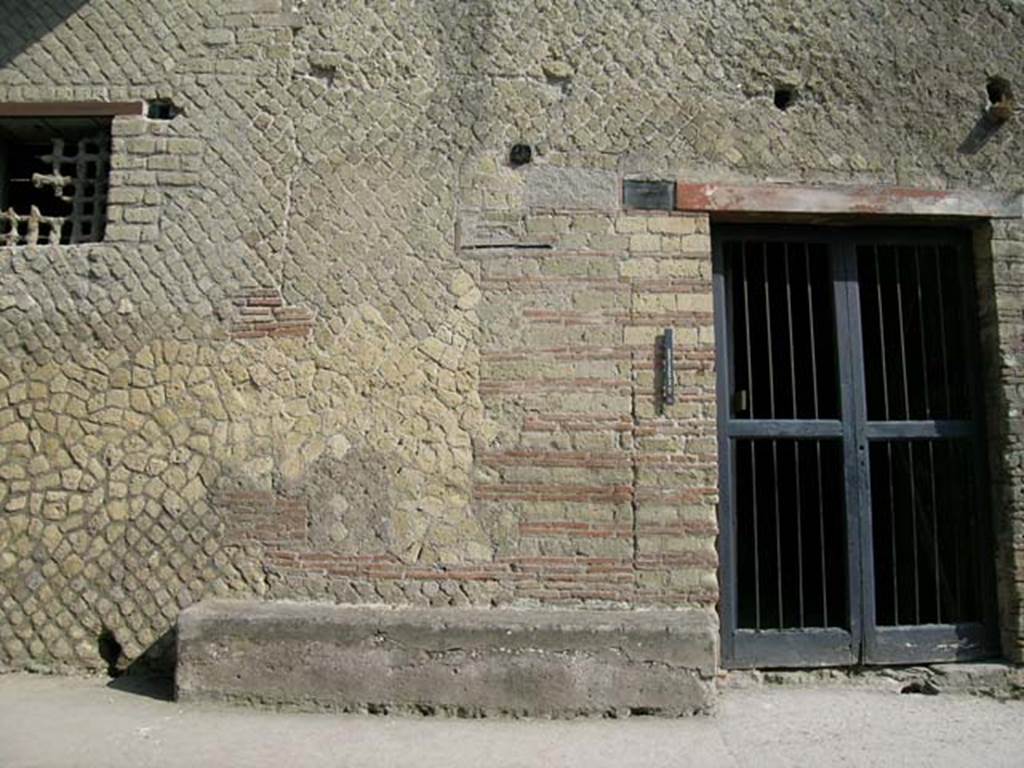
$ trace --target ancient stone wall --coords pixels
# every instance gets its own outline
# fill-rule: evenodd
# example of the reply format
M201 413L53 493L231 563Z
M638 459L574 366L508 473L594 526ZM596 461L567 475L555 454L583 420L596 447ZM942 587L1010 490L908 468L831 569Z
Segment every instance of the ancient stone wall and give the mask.
M1006 655L1017 660L1024 658L1024 479L1024 447L1021 436L1021 407L1024 402L1021 355L1024 350L1024 287L1021 274L1024 269L1024 229L1020 222L995 222L993 226L980 229L975 237L983 349L987 356L984 387L989 448L988 455L994 512L995 570L1001 643Z
M0 665L101 667L99 636L115 637L130 661L163 637L181 608L208 596L246 595L415 604L712 606L716 599L714 385L708 220L703 217L625 214L618 194L623 177L825 181L1012 190L1024 185L1019 115L993 135L980 131L987 78L997 74L1024 89L1024 10L1014 0L832 3L506 1L321 3L302 0L0 0L0 101L171 99L181 110L174 119L115 118L108 233L99 245L0 248ZM1006 351L996 383L1014 415L1020 310L1011 272L1019 231L993 249L1001 321L992 342ZM655 397L655 339L667 325L677 329L678 403L662 412ZM1011 434L999 450L1007 541L1021 541L1019 446ZM1006 647L1019 648L1020 548L1003 545ZM515 169L506 161L511 144L533 146L534 162ZM784 111L772 102L776 87L793 87L797 99Z

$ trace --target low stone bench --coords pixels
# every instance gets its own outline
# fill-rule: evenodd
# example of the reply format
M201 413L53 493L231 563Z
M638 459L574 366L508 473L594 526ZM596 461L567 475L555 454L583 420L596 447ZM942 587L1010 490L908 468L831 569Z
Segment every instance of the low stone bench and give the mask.
M347 711L446 713L473 716L496 714L555 716L632 713L677 715L707 712L714 702L717 629L713 613L699 609L639 611L550 610L356 607L306 603L214 600L184 610L178 620L176 687L179 701L235 701L310 709L331 709Z

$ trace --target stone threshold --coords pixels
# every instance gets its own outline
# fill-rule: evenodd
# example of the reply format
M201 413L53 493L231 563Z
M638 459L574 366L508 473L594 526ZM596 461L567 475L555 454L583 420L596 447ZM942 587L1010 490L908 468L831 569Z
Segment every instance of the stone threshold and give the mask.
M732 670L720 672L718 680L720 690L745 690L780 686L793 687L825 687L840 686L932 695L944 693L979 695L1003 700L1024 699L1024 667L1001 661L963 662L893 667L863 667L775 670Z

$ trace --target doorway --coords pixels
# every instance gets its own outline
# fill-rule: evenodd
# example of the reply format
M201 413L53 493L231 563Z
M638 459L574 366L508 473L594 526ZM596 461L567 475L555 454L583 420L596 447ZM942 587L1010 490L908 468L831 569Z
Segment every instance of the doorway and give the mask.
M721 497L720 546L724 664L733 668L913 663L986 657L994 652L993 567L983 446L973 267L968 233L938 228L923 230L719 225L713 229L715 280Z

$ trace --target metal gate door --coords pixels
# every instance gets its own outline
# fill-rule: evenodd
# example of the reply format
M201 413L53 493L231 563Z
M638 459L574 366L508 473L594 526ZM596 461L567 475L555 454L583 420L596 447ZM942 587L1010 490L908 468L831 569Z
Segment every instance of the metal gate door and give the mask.
M991 653L993 632L988 531L974 324L973 275L968 238L951 230L900 231L832 228L716 227L714 231L721 486L721 541L723 657L727 666L803 666L916 662L976 658Z

